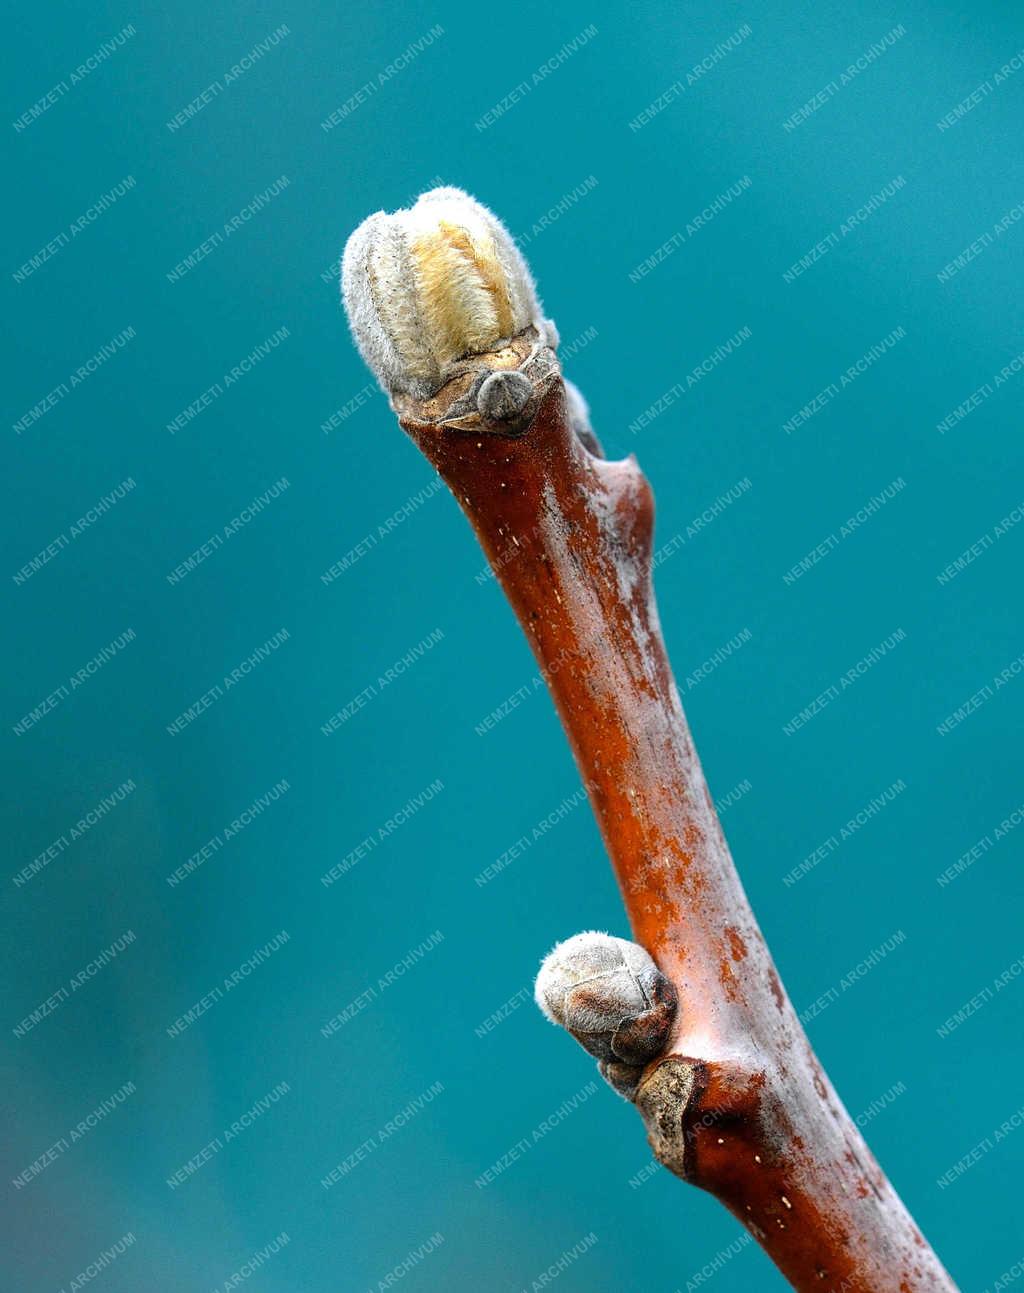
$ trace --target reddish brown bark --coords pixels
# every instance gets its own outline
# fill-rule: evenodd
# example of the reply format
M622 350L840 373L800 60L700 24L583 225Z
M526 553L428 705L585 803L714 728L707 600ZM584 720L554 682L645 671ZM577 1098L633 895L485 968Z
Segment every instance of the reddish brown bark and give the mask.
M823 1072L789 1001L743 891L707 789L664 649L650 580L653 494L633 458L611 463L589 453L570 426L563 383L552 355L521 340L500 354L482 357L428 402L400 402L402 423L451 488L469 518L542 667L586 785L622 890L633 933L675 985L681 1006L667 1051L646 1069L635 1096L658 1158L675 1173L712 1193L744 1223L797 1290L837 1293L941 1293L955 1288L874 1159ZM465 413L474 370L518 366L529 375L536 395L517 425L502 430Z

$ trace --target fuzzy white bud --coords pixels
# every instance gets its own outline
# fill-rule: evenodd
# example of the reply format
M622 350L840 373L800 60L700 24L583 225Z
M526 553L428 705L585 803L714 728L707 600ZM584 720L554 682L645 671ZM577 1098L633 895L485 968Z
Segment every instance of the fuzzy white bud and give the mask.
M342 265L342 293L352 332L361 354L387 393L429 397L443 385L448 365L469 355L485 353L532 325L546 338L558 335L547 329L529 270L506 227L487 208L458 188L444 187L425 192L410 209L372 214L353 232L346 245Z
M535 986L535 1000L549 1020L567 1029L585 1049L603 1061L620 1061L628 1065L644 1065L662 1052L668 1040L677 1007L676 991L645 949L635 943L600 932L583 932L557 945L543 961Z

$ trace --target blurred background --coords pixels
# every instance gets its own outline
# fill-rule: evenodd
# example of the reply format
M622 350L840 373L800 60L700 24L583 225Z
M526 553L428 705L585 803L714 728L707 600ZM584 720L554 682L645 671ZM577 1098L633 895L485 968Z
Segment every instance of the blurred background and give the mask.
M6 96L9 338L6 414L4 750L7 816L3 1194L7 1289L303 1290L443 1289L776 1290L785 1284L724 1209L650 1165L641 1122L529 1000L535 965L553 942L586 927L626 934L622 905L562 733L527 646L457 506L398 427L351 344L338 302L337 257L355 224L440 182L463 186L500 213L524 249L609 457L636 452L657 496L658 603L685 707L744 882L793 1000L847 1107L963 1290L990 1289L1021 1257L1022 809L1021 453L1024 27L1014 5L693 3L461 5L196 4L44 4L19 15Z

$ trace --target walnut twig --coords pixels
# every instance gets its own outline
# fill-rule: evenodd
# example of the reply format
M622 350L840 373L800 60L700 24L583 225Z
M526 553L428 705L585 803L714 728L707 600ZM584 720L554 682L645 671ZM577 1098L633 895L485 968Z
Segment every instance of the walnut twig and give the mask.
M741 1220L797 1290L839 1293L948 1293L956 1289L880 1168L821 1068L783 987L741 885L708 792L662 641L651 582L653 495L635 460L606 461L588 424L585 403L560 374L556 330L543 316L530 275L507 231L491 213L457 189L425 194L410 211L372 216L351 236L343 262L343 291L356 342L390 397L401 424L446 481L471 522L541 665L585 783L621 888L636 944L598 934L581 934L552 952L538 978L538 1001L600 1059L603 1074L641 1112L655 1155L670 1171L712 1193Z

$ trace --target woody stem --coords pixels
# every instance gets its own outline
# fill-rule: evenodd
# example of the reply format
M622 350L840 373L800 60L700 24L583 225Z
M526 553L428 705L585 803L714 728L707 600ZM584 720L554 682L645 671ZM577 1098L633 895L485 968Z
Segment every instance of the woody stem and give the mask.
M662 641L651 583L653 496L634 459L611 463L591 453L573 432L560 373L554 364L534 366L532 417L513 431L486 425L446 425L444 391L427 403L398 401L402 424L446 481L471 522L542 668L572 748L618 878L634 935L676 987L681 1007L668 1049L645 1071L635 1097L657 1155L676 1174L710 1191L742 1221L797 1290L819 1293L949 1293L956 1289L876 1162L825 1075L784 990L738 877L707 788ZM480 358L507 369L508 355Z

